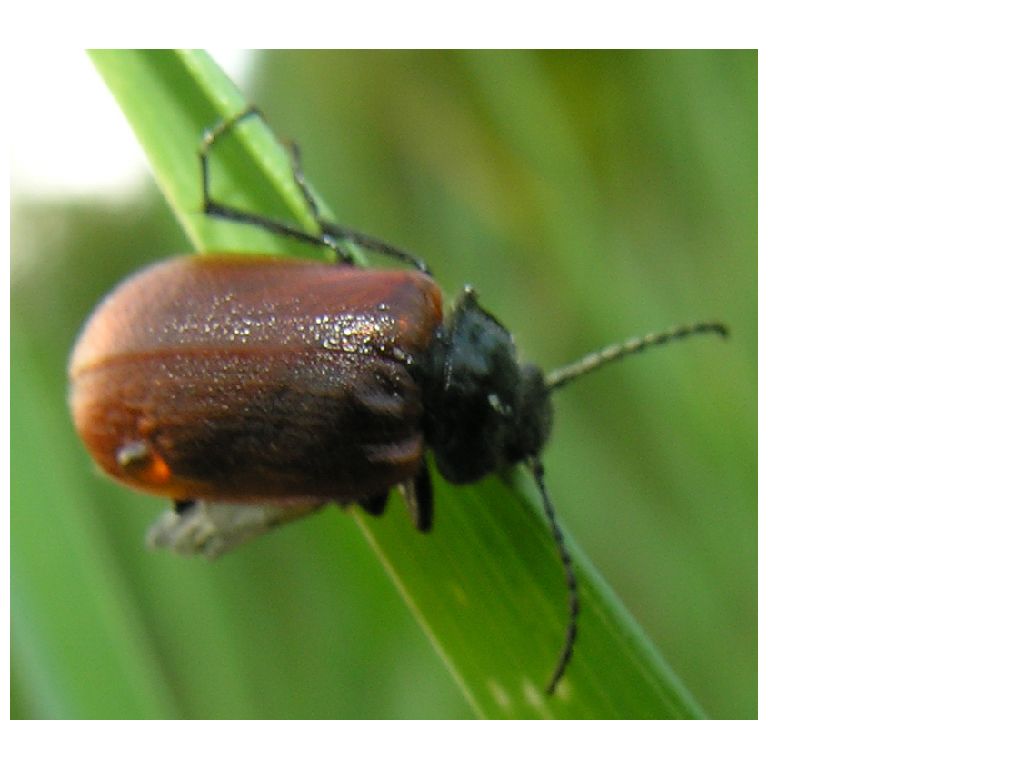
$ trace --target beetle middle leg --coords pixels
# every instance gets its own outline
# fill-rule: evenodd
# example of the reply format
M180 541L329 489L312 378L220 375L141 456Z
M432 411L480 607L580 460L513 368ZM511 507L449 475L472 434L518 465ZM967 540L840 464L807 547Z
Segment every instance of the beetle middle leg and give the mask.
M423 533L428 533L432 528L434 512L433 507L433 493L431 476L425 461L421 463L416 475L400 484L399 488L403 496L411 518L417 530Z

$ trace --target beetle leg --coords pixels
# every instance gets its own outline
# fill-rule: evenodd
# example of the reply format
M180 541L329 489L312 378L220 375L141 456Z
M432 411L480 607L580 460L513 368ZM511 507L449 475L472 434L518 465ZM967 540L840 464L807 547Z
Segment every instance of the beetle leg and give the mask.
M351 257L340 249L333 236L326 232L301 172L296 175L296 181L321 231L319 235L310 234L292 224L216 201L211 193L209 156L213 148L220 139L238 124L249 118L257 118L274 134L262 111L253 105L204 132L199 154L202 189L203 213L235 222L257 226L267 231L313 245L329 247L343 262L352 263ZM293 171L297 162L297 147L293 147ZM281 143L275 134L274 139Z
M178 501L150 526L146 538L150 548L166 548L183 555L200 554L212 559L282 524L310 514L318 510L322 505L271 506L262 504L237 504L199 500Z
M421 532L426 533L431 530L433 521L433 496L431 476L425 462L423 462L414 478L405 481L399 486L404 498L414 525Z
M433 493L431 476L427 464L423 462L415 479L415 494L420 515L417 521L417 529L425 533L431 530L433 522Z
M379 516L385 511L389 496L389 491L384 491L383 493L370 497L359 502L359 505L369 514L374 517Z
M374 252L394 258L407 264L428 275L432 274L424 261L415 256L379 239L350 228L331 222L323 217L306 179L302 167L300 148L294 141L284 142L290 151L293 179L303 195L307 208L317 224L322 241L345 263L353 264L353 257L343 245L353 243Z
M341 262L352 265L353 259L346 245L350 243L403 262L429 275L430 271L426 264L416 256L376 238L329 221L323 217L303 173L298 145L293 142L283 142L274 132L260 109L251 105L232 117L222 121L204 133L199 155L202 182L203 210L206 214L241 223L245 223L260 227L270 232L311 244L325 246L331 249ZM293 177L319 230L319 235L310 234L291 224L215 201L210 192L209 154L220 138L240 123L250 118L259 119L274 136L278 143L286 146L290 154Z
M317 219L324 240L349 242L375 253L388 256L411 266L427 275L433 275L424 261L414 255L389 244L381 240L353 229L322 219Z
M302 193L308 209L318 226L322 240L344 263L353 264L353 257L343 246L348 243L353 243L376 253L382 254L403 262L428 275L432 274L424 261L415 256L379 239L350 228L339 225L324 218L306 180L302 167L300 148L296 142L286 142L291 156L293 179Z
M293 141L288 141L286 145L290 154L293 179L303 196L308 210L315 220L323 243L328 246L342 263L353 265L354 261L352 254L343 247L343 243L353 241L342 227L334 227L335 231L331 231L332 226L321 214L319 206L307 182L302 168L301 155L299 145Z

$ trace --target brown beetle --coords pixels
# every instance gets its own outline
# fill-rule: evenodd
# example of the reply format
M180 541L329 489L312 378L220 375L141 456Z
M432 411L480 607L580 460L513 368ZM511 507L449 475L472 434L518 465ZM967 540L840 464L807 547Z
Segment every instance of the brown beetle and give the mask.
M469 483L519 462L527 462L537 484L563 564L568 592L568 623L562 651L546 690L553 692L572 655L579 606L575 576L545 485L539 455L552 429L551 391L583 374L647 347L698 333L728 334L720 323L681 326L610 347L546 376L536 366L520 362L510 333L465 290L451 313L444 319L440 291L420 260L381 241L321 219L300 169L297 150L293 147L293 175L321 229L318 235L213 201L209 192L208 154L218 138L240 120L260 113L252 107L206 134L200 155L205 212L329 248L344 262L350 261L344 246L352 242L416 266L416 271L363 270L353 266L240 254L182 257L159 263L127 279L98 306L80 335L70 361L70 404L75 426L97 464L115 479L139 490L175 500L175 507L151 530L151 542L184 551L216 554L327 502L359 503L372 514L382 513L391 487L402 488L417 528L428 532L432 523L432 495L424 451L430 448L441 477L455 484Z

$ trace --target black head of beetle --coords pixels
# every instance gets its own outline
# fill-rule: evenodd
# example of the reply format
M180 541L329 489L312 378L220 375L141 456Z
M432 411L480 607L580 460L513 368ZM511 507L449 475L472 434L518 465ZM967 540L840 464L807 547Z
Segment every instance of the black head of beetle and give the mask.
M425 439L433 450L438 470L445 479L456 484L472 483L491 473L539 454L550 434L552 423L551 397L541 370L532 364L520 364L511 334L496 318L481 307L472 288L466 287L460 299L437 334L435 342L415 370L423 391Z

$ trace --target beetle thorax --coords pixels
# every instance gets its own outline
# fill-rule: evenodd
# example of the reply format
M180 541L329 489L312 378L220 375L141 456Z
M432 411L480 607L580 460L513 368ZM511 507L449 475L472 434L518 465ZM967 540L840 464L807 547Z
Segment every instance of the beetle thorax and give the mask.
M440 474L451 483L472 483L493 472L539 454L550 433L552 422L552 407L542 372L536 366L519 363L513 338L500 322L478 305L473 290L467 287L461 299L443 326L438 329L436 341L419 367L419 376L423 390L426 440L433 450Z

